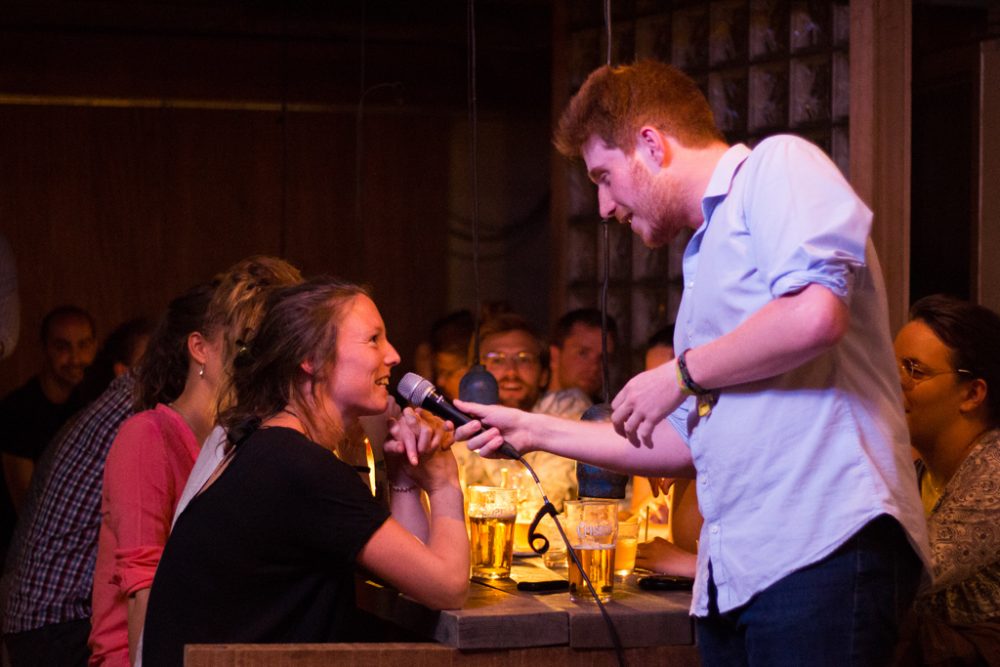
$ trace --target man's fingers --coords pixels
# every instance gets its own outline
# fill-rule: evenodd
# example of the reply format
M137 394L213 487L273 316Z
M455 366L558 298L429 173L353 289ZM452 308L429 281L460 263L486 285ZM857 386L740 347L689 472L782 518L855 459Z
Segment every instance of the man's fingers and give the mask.
M652 434L654 429L652 421L644 420L639 425L637 432L638 438L643 445L649 448L653 447L652 438Z
M638 429L642 424L642 418L641 414L637 412L633 412L625 423L626 437L633 446L639 446L640 444L638 433Z
M617 434L623 437L627 437L627 432L626 423L632 413L631 409L628 405L623 405L614 410L611 418L614 429Z

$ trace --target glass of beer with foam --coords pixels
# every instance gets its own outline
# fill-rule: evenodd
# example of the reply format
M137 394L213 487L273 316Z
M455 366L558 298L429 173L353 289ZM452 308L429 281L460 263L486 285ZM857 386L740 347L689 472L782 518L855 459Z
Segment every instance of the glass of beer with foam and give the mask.
M615 551L618 523L618 504L616 500L587 499L565 502L565 529L572 549L602 602L611 601L614 581ZM567 561L570 599L577 602L593 600L579 569L570 557Z
M517 508L517 490L509 488L473 486L468 488L469 499L468 512L470 531L471 559L471 571L473 577L492 579L506 578L510 575Z

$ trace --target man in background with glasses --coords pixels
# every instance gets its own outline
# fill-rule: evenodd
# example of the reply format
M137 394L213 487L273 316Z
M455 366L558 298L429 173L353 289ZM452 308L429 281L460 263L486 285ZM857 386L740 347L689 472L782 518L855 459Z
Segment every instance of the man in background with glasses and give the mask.
M480 327L480 361L498 382L500 404L515 409L577 420L592 403L579 388L545 394L550 375L545 343L532 325L520 315L508 312L495 315L485 320ZM577 484L575 471L576 461L544 452L536 452L526 455L525 459L534 469L553 504L559 508L564 500L576 497ZM521 475L522 466L516 462L485 459L471 453L463 446L453 447L465 476L465 484L502 485L504 475Z

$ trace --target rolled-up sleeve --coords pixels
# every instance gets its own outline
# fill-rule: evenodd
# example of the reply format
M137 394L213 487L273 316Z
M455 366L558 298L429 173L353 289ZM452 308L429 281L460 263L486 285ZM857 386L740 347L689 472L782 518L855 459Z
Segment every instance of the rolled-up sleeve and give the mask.
M832 161L815 146L792 137L774 137L759 144L751 159L761 161L752 172L754 181L743 191L749 200L744 210L753 211L746 222L751 234L757 267L763 272L773 298L800 291L810 284L821 284L845 301L849 300L856 269L865 265L865 248L872 221L871 211L853 194L848 184Z
M165 459L164 434L155 422L138 417L126 422L113 443L106 465L104 484L105 506L104 517L115 537L114 562L112 581L127 595L150 586L169 532L175 496L169 466Z

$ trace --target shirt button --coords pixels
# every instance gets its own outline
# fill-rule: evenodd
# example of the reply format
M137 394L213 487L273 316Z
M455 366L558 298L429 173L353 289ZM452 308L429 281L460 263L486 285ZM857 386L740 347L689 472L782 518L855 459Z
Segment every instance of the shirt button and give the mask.
M694 287L694 283L693 281L689 281L687 285L688 288L692 288Z
M718 534L719 530L719 526L717 525L712 525L710 528L710 532L713 534Z

